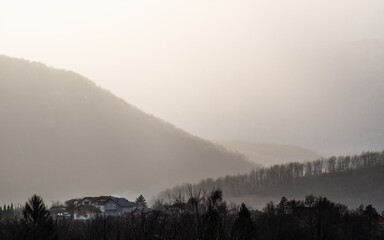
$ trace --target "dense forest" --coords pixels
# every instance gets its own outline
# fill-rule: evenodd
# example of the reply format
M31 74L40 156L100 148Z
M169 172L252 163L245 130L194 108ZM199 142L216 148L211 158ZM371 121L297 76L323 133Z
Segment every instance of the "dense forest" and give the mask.
M256 196L271 197L265 201L274 200L284 195L295 198L302 197L308 194L319 194L334 197L342 201L347 201L349 205L369 204L373 202L379 207L384 209L384 191L382 187L384 180L384 152L364 152L359 155L322 158L314 161L302 163L294 162L272 166L268 168L254 169L250 173L240 175L221 177L215 180L211 178L202 181L195 185L187 184L177 186L172 189L161 192L158 197L166 200L171 196L187 194L190 187L195 191L202 189L209 189L218 188L223 189L226 198L238 198L242 196ZM345 199L338 193L347 194L354 194L352 198L357 199Z
M384 239L384 219L372 205L362 206L356 209L350 210L344 205L333 202L324 197L309 195L303 200L287 200L284 196L277 205L271 202L266 205L262 211L249 210L244 203L239 206L227 204L223 199L222 190L216 189L211 192L201 191L197 193L190 192L188 198L173 198L171 202L166 204L159 201L153 206L154 210L147 213L125 215L124 217L107 217L99 216L92 220L73 220L69 218L51 219L41 197L35 195L26 203L18 217L0 219L0 239L4 240L13 239L74 239L78 240L115 239L132 239L153 240L157 239L178 240L187 239L194 240L198 239L205 240L250 240L254 239L275 240L283 239L288 240L298 240L303 239L312 240L330 240L337 239L359 240Z

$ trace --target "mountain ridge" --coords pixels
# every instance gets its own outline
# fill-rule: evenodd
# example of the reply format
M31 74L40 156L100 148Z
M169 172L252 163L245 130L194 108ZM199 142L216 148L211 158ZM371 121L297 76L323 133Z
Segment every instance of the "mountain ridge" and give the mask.
M0 171L0 190L3 194L0 201L9 201L13 199L22 199L36 192L46 195L47 199L60 199L73 195L85 195L128 191L149 193L160 187L168 186L176 182L196 180L213 175L218 176L225 174L243 172L255 166L239 154L234 154L208 141L189 134L160 119L145 113L80 75L67 70L60 70L48 67L44 64L2 56L0 56L0 117L0 143L0 159L4 167ZM65 180L65 186L60 185Z

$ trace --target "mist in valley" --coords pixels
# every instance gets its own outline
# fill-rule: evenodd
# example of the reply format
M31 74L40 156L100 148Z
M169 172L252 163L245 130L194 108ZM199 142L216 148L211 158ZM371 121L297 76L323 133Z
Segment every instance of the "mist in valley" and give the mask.
M273 184L271 196L263 192L252 191L236 196L236 190L230 197L239 203L245 199L251 205L259 207L272 198L276 200L282 194L301 198L320 185L319 193L338 197L338 188L328 187L334 180L353 197L352 203L380 202L384 198L381 191L368 192L364 200L352 185L357 182L368 182L376 187L381 180L383 165L361 157L368 167L355 168L346 160L367 151L373 151L374 161L381 162L384 143L384 13L384 2L379 0L366 1L344 0L336 1L218 1L152 1L68 1L62 2L39 0L35 1L1 1L0 9L0 203L21 203L35 193L41 194L48 202L90 196L117 195L133 200L142 193L153 203L158 193L184 183L219 182L223 179L233 179L231 187L243 184L241 177L261 169L285 169L289 166L305 166L320 160L328 170L328 159L335 155L351 172L340 174L321 170L319 176L293 180L287 188ZM303 186L300 191L293 186Z

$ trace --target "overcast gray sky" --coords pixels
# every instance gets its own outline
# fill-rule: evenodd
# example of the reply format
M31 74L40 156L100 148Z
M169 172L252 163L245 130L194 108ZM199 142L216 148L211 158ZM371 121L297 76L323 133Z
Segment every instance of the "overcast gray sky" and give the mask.
M0 54L42 62L50 66L72 70L81 74L146 112L159 117L195 135L214 140L226 140L237 139L286 143L303 145L307 138L293 134L292 122L296 120L288 115L300 115L300 108L308 108L316 100L301 101L313 97L310 90L315 90L324 84L319 80L304 82L296 77L301 71L300 66L291 67L286 57L304 52L309 49L375 39L384 39L384 0L292 0L288 1L266 0L195 0L191 1L173 0L100 1L2 0L0 4ZM281 130L275 132L271 129L284 125L284 137L280 136ZM308 145L316 150L325 150L320 147ZM282 79L281 72L288 77Z

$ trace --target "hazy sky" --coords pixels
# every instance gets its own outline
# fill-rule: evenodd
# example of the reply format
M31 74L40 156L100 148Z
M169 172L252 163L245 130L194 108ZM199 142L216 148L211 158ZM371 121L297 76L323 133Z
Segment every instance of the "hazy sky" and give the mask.
M267 0L196 0L186 1L178 0L69 1L38 0L30 1L0 0L0 54L42 62L50 66L72 70L85 76L146 112L153 114L193 134L210 139L221 140L239 139L297 144L302 144L304 140L296 141L294 135L282 137L276 132L269 134L268 129L285 123L293 120L285 117L289 112L297 113L302 103L300 99L309 95L308 90L317 87L319 83L296 82L295 77L284 79L274 76L280 69L276 67L287 52L296 52L292 49L308 49L319 46L343 44L358 41L374 39L384 39L384 0L296 0L285 1ZM284 65L284 72L289 73L291 67Z

